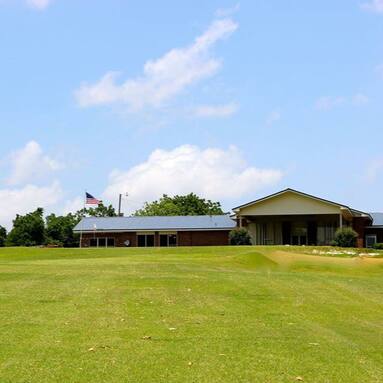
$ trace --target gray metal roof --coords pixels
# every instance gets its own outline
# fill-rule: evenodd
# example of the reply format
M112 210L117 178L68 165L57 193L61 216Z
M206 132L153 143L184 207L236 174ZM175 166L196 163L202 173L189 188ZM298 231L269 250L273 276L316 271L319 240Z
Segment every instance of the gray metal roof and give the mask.
M151 216L117 217L84 217L74 229L75 232L88 231L122 231L171 230L225 230L223 229L232 230L237 224L227 215L217 215L213 216L206 215L202 216Z
M383 226L383 213L376 212L374 213L370 213L373 219L373 226Z

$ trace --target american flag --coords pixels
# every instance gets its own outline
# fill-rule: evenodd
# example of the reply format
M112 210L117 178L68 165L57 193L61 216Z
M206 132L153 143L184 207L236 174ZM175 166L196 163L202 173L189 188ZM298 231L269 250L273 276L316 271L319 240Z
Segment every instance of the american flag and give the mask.
M99 200L94 197L90 194L86 192L86 204L89 205L99 205L102 201Z

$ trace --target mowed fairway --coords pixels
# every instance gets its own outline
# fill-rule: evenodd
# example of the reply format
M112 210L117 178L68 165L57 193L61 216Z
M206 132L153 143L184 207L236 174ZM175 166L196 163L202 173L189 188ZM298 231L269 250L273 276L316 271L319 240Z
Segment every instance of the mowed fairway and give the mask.
M324 257L303 254L301 249L249 247L216 247L210 248L134 249L0 249L0 382L157 382L297 382L383 382L383 259Z

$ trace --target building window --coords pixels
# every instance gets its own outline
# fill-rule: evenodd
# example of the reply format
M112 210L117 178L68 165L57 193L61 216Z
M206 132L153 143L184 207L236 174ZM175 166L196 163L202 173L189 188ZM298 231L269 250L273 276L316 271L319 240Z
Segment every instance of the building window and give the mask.
M90 241L90 247L97 247L97 238L91 238Z
M115 247L115 239L113 238L107 238L107 247Z
M154 234L138 234L137 237L137 246L140 247L154 247Z
M172 247L177 246L177 235L175 234L160 234L160 246L163 247Z
M165 233L165 236L164 234L160 234L160 247L167 247L168 245L168 237Z
M91 238L90 241L90 247L114 247L115 245L115 239L111 237L106 238L102 237L100 238Z
M366 235L366 247L368 248L372 248L377 242L377 236L375 235Z
M98 247L106 247L106 238L98 238Z
M168 237L168 245L172 247L175 246L177 246L177 235L175 234L169 234Z

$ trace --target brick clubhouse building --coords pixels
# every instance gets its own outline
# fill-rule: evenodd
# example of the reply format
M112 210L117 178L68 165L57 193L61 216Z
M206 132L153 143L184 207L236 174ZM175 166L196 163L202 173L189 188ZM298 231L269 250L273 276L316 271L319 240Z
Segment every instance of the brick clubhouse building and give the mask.
M346 205L327 200L292 189L287 189L239 206L233 209L234 215L200 216L157 216L111 217L106 218L89 217L85 218L75 227L74 231L81 234L81 247L103 247L126 246L151 247L229 245L229 232L236 227L246 227L252 239L253 245L330 245L334 238L336 230L341 227L352 227L358 234L357 247L370 247L379 242L383 242L383 213L368 213L354 209Z
M75 232L81 233L81 247L112 247L117 246L148 247L191 246L228 245L229 241L229 232L236 227L235 221L231 219L229 215L220 215L216 216L144 216L122 217L88 217L83 219L75 228Z

